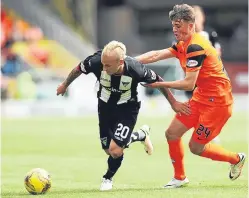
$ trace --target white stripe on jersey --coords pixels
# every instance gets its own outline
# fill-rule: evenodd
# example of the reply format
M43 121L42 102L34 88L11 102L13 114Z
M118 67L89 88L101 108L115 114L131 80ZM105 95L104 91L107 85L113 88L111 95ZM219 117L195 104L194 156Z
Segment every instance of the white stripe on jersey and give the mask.
M100 84L104 87L102 87L100 95L100 99L105 102L108 102L109 99L111 94L111 91L106 89L105 87L111 87L111 76L106 73L106 71L102 71L101 73L100 80Z
M119 99L117 102L117 104L122 104L128 102L128 100L130 100L132 96L132 90L131 92L132 84L132 77L123 75L121 76L120 77L119 87L118 89L111 87L111 76L109 75L104 71L102 71L101 74L100 79L100 83L102 87L101 90L99 98L103 101L107 103L110 98L112 94L112 92L116 92L116 94L120 94L120 98Z
M118 104L122 104L125 103L129 100L131 99L131 90L126 91L125 93L121 94L120 100L116 103Z
M103 101L107 103L110 97L111 93L112 92L108 90L104 87L102 87L101 94L100 95L100 99Z
M126 92L121 94L120 99L117 103L117 104L121 104L127 102L131 97L131 90L132 78L128 76L121 76L119 88L119 90L123 91L127 91Z

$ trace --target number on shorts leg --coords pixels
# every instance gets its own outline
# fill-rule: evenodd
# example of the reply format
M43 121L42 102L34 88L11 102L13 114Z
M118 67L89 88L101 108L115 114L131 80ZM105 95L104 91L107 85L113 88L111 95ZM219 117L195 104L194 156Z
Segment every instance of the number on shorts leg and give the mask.
M200 123L198 130L197 128L196 132L198 136L204 136L202 135L203 133L205 137L203 138L207 138L210 134L211 131L206 127L201 124Z
M117 128L114 134L115 136L120 137L123 139L127 138L128 134L129 134L130 128L127 126L123 126L123 124L121 123L119 123Z

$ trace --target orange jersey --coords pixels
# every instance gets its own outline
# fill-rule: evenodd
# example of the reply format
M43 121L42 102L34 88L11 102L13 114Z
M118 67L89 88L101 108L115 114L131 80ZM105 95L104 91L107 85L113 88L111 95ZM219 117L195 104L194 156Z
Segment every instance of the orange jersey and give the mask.
M211 45L209 41L199 34L195 33L190 39L189 41L185 42L181 41L169 48L168 49L179 59L181 66L185 73L188 72L192 72L200 70L196 83L196 88L193 94L192 99L198 102L209 105L214 106L221 106L228 105L233 103L232 91L231 83L224 69L223 64L215 48Z

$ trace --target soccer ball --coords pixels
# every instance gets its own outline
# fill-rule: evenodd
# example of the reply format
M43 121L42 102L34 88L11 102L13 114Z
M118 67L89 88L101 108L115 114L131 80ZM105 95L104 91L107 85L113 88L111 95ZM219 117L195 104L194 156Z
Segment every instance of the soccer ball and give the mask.
M29 193L34 195L43 194L47 192L51 187L51 179L49 174L46 170L39 168L35 168L28 172L26 176L25 175L24 184L26 189Z

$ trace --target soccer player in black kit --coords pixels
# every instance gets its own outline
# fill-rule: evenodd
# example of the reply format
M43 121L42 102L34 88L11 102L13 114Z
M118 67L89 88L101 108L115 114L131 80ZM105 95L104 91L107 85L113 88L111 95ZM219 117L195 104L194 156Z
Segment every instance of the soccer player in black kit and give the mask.
M151 155L153 151L153 146L149 137L149 126L145 125L140 128L137 132L133 132L136 122L141 103L138 99L137 94L137 87L139 83L151 83L163 80L155 72L147 68L135 59L126 55L126 48L123 43L116 41L111 41L101 50L88 57L72 70L66 79L57 89L57 95L64 95L69 85L79 76L83 73L86 74L93 73L99 82L99 89L97 93L98 101L99 130L102 147L109 156L107 163L108 163L108 169L102 180L100 190L111 190L113 181L111 180L121 165L123 159L124 151L131 143L138 141L144 144L146 152ZM190 114L190 109L188 104L176 101L170 90L166 88L159 89L170 103L173 110L180 113Z

